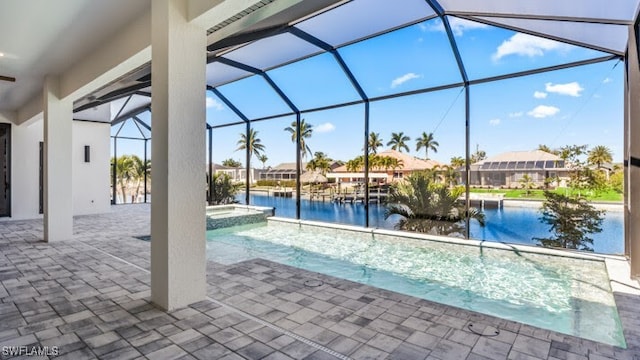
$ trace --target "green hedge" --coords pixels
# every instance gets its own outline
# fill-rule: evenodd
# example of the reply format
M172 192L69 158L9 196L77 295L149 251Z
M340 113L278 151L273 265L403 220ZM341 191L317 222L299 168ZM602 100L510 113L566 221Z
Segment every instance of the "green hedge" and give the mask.
M279 186L284 187L293 187L297 186L295 180L258 180L256 184L258 186L268 186L275 187Z

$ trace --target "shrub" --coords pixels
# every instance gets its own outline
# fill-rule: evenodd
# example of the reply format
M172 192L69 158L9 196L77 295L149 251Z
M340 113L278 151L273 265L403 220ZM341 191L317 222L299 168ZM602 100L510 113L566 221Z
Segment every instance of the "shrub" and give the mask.
M296 185L296 181L294 180L258 180L256 183L257 186L268 186L275 187L279 186L284 187L295 187Z

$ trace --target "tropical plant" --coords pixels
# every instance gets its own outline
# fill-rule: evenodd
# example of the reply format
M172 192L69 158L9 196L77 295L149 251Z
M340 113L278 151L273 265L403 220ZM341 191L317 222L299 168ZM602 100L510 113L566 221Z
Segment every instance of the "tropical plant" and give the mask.
M241 188L242 184L234 184L230 176L225 173L220 172L218 173L214 173L212 179L212 187L211 200L213 205L236 203L235 197L240 188Z
M569 169L569 186L578 191L578 196L581 196L581 192L584 190L588 190L596 192L602 191L606 186L606 180L602 172L593 170L586 166L585 162L582 160L584 155L587 154L588 145L568 145L560 148L559 156L563 159L565 163L564 166Z
M449 187L453 187L458 185L458 178L459 180L461 174L458 172L456 167L452 166L446 166L446 165L442 167L441 166L440 173L442 176L444 181Z
M450 165L455 168L457 168L465 166L466 162L464 158L463 157L455 156L457 157L452 157L450 161Z
M538 150L553 154L558 155L558 150L555 150L544 144L539 144L537 150Z
M264 154L262 154L257 157L260 162L262 162L263 166L263 170L266 166L266 162L268 161L268 157Z
M116 178L117 186L119 186L122 197L123 202L126 202L126 191L128 186L134 177L134 165L132 155L123 155L115 159ZM113 157L111 160L112 166L113 166L114 161Z
M379 170L383 169L387 170L392 169L402 168L403 164L402 160L389 156L384 156L373 154L368 155L368 164L370 170ZM346 162L347 171L357 172L358 171L362 171L364 168L364 157L361 155Z
M568 145L560 148L557 153L559 157L566 161L574 163L578 161L580 157L586 153L588 146L586 145Z
M486 159L487 158L486 153L484 150L480 150L478 144L476 144L476 152L471 155L470 160L471 164L473 164L481 161Z
M264 150L264 146L261 142L261 139L257 137L258 132L254 129L250 129L248 133L241 133L240 138L237 143L238 147L237 147L236 151L248 149L251 156L255 155L258 158Z
M548 191L544 191L545 201L541 209L541 214L540 221L550 225L550 232L552 236L545 238L533 238L543 246L548 247L558 247L582 250L593 251L592 245L594 240L587 235L594 233L598 233L602 231L601 225L605 211L596 209L583 198L576 196L570 196Z
M377 150L378 148L383 146L383 141L380 137L379 133L371 132L373 133L369 133L368 144L369 151L373 154L377 154Z
M391 149L396 150L400 152L404 149L408 152L410 152L410 150L407 144L406 143L411 140L409 136L404 135L403 131L398 133L393 132L391 135L391 140L385 145L390 146L391 146Z
M529 196L532 188L534 184L532 177L528 174L524 174L520 180L519 181L522 186L525 190L525 196Z
M332 168L330 167L332 159L326 156L326 154L322 152L314 152L314 158L307 163L306 169L313 171L319 171L322 175L326 175L326 173Z
M440 144L436 141L435 141L433 133L429 133L423 132L421 136L416 141L416 153L423 147L425 148L425 159L429 159L428 153L430 149L435 153L437 153L437 149Z
M241 162L238 161L231 158L229 158L222 161L222 165L227 167L238 168L242 166Z
M364 160L362 156L361 156L350 160L345 163L347 171L352 172L356 172L361 170L364 166Z
M400 216L400 220L396 223L395 228L399 230L404 230L441 235L454 235L463 236L466 228L465 219L465 205L457 199L464 193L464 188L460 187L450 189L431 180L431 176L425 172L415 172L405 179L406 181L395 185L391 189L385 214L385 220L394 215ZM483 213L475 208L470 208L469 217L477 221L482 227L485 223L485 217Z
M307 154L312 155L311 150L305 140L312 136L313 130L313 125L306 123L305 119L301 119L300 124L300 154L302 158L306 158ZM297 132L297 122L293 121L290 126L283 129L291 134L291 141L296 144Z
M135 196L137 197L139 194L141 186L145 178L145 174L148 170L146 166L145 162L135 155L132 155L131 158L132 163L131 176L131 180L136 181L135 190Z
M598 145L589 151L588 154L587 162L591 164L596 165L599 170L604 163L611 163L613 160L612 152L607 146Z
M623 193L624 185L624 173L621 171L616 171L610 176L609 183L610 187L615 191L618 193L622 194Z

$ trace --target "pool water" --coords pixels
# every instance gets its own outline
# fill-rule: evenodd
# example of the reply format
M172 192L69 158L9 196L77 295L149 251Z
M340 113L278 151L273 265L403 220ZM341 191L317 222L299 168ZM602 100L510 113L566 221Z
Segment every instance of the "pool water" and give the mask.
M549 226L539 221L540 213L538 208L516 207L506 207L498 209L487 208L483 210L485 217L486 227L481 227L473 220L470 227L471 238L490 241L536 245L535 237L549 237ZM301 219L364 226L365 213L363 204L339 204L331 202L310 201L302 199L301 204ZM594 240L593 247L595 252L610 254L624 254L623 226L624 220L622 211L607 211L602 226L603 232L590 235ZM295 199L252 194L249 202L253 205L275 207L275 216L292 218L296 217ZM369 214L371 227L393 229L399 218L394 216L385 220L385 205L370 204ZM244 194L237 196L240 202L244 202Z
M270 220L268 225L246 225L207 231L207 255L210 260L226 264L257 258L261 258L441 303L487 314L555 331L621 347L626 347L614 299L610 289L608 275L603 261L572 258L408 238L383 234L353 231Z

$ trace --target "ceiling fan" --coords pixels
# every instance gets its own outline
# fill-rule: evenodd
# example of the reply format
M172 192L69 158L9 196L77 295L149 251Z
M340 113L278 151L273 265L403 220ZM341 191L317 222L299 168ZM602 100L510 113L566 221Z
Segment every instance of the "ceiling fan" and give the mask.
M4 76L0 75L0 81L16 82L16 78L12 77Z

